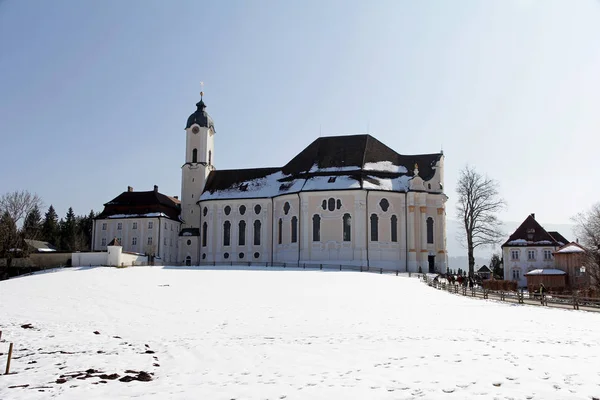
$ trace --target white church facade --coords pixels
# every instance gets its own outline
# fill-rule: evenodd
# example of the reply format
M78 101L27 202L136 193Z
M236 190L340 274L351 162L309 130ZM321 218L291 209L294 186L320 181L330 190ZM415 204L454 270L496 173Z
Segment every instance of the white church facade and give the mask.
M401 155L369 135L322 137L317 139L281 168L260 168L231 170L215 168L215 127L202 99L186 124L186 142L185 161L182 167L181 199L171 197L180 207L179 222L168 219L177 225L178 242L173 250L177 252L176 263L196 265L231 263L264 263L359 265L394 269L401 271L445 272L447 268L445 195L443 189L443 153ZM97 218L94 224L113 223L126 214L120 213L116 219ZM164 264L170 262L159 253Z

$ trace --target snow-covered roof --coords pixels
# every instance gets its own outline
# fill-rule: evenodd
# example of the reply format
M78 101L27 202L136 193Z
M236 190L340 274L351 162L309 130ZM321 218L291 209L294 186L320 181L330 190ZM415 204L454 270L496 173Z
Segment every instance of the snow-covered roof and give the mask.
M154 213L138 214L116 214L104 217L108 219L130 218L134 218L153 217L168 217L165 213L159 212L152 212Z
M567 245L558 250L557 253L583 253L586 251L585 250L575 243L571 243Z
M564 237L557 232L554 231L550 232L546 231L535 219L535 214L530 214L518 228L512 233L508 239L502 246L550 246L557 247L562 246L568 242Z
M232 170L215 170L210 173L200 200L244 198L267 198L306 191L351 190L361 189L404 192L410 189L409 181L414 178L415 169L418 165L419 177L427 181L432 179L442 157L442 153L407 156L399 154L368 134L347 136L325 137L316 140L284 166L280 168L267 168ZM441 183L434 186L441 193Z
M567 273L563 271L556 269L536 269L526 273L525 275L564 275Z
M547 240L534 241L530 241L523 239L515 239L517 240L512 240L507 242L506 244L508 245L515 246L532 246L538 245L542 246L547 245L552 245L555 243L554 242Z

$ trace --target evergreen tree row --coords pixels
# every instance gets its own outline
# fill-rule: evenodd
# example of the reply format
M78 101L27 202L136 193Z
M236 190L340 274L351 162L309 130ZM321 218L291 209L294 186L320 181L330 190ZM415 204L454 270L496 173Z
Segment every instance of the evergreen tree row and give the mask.
M27 239L43 240L53 245L60 251L89 251L91 247L93 220L96 214L92 210L87 216L76 216L70 206L65 217L59 220L54 208L51 204L43 218L42 217L39 209L36 205L26 216L23 225L23 236Z

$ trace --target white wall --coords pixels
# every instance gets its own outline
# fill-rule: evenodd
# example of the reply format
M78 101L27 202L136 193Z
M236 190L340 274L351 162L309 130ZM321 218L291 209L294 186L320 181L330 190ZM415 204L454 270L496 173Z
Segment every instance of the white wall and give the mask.
M72 253L72 266L76 267L85 266L99 266L108 264L108 252L78 252L76 253Z
M149 217L144 218L111 218L95 220L93 250L98 251L103 251L107 250L107 246L102 244L103 238L107 244L116 237L121 239L121 243L124 251L128 252L154 254L160 257L162 262L167 264L171 262L175 263L179 261L178 256L179 239L178 238L181 223L165 217ZM152 244L148 244L148 237L152 237ZM121 223L121 230L118 229L118 223ZM152 222L152 228L149 228L149 222ZM106 229L103 231L103 224L106 224ZM138 226L133 230L135 223ZM133 244L135 238L136 244Z
M366 265L368 260L370 266L417 272L420 266L424 273L428 270L428 256L435 256L435 268L439 271L446 272L447 264L445 221L445 208L446 196L442 193L408 193L368 191L360 190L339 190L335 191L306 192L269 199L206 200L200 203L201 225L207 224L206 246L202 246L202 226L200 226L199 263L222 262L289 262L355 265ZM351 241L343 241L343 217L346 213L351 215ZM312 219L315 214L321 217L320 242L312 241L313 226ZM371 214L378 215L378 240L371 241ZM253 245L254 221L261 221L261 245ZM298 217L298 242L291 243L291 221L293 217ZM433 244L427 241L426 222L429 217L433 220ZM246 239L243 245L239 244L239 221L244 221L246 225ZM391 216L397 217L397 241L391 241ZM230 225L230 240L228 245L224 245L224 225L227 221ZM328 203L330 198L334 199L336 205L333 211L329 210ZM380 204L382 199L386 199L390 206L384 211ZM282 222L282 240L279 244L279 222L280 218ZM195 265L194 245L189 250ZM247 208L243 216L239 210L242 205ZM258 204L262 209L256 215L255 208ZM290 207L286 215L284 207L287 203ZM327 204L325 211L322 206L324 200ZM229 215L225 212L229 206Z
M526 287L527 285L525 274L531 270L545 268L554 268L554 258L552 255L550 259L544 259L544 249L553 252L558 249L558 247L548 246L507 246L502 249L503 257L504 279L509 280L513 280L513 271L519 271L519 279L517 280L519 287ZM513 259L512 257L512 250L519 251L519 259ZM535 258L532 260L528 259L528 251L530 250L534 251Z

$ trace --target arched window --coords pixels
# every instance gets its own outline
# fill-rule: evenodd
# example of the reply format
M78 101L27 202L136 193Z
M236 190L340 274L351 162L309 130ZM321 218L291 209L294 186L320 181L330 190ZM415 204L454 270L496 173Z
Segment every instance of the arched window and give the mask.
M223 225L223 245L226 246L230 246L230 237L231 225L230 221L225 221Z
M195 147L192 152L192 162L195 163L197 162L197 150Z
M255 220L254 223L254 238L253 242L255 246L259 246L261 243L261 223L259 220Z
M297 243L297 230L298 220L296 216L293 216L291 220L291 242L293 243Z
M239 222L238 227L238 244L239 246L243 246L245 245L246 227L246 222L242 220L242 221Z
M185 260L186 267L187 266L191 266L191 256L187 256Z
M205 222L203 223L202 232L202 246L205 247L207 246L207 222Z
M391 220L391 241L394 242L398 242L397 231L397 219L396 215L392 215Z
M281 218L280 218L278 222L278 244L282 244L282 228L283 222Z
M429 217L426 221L427 231L427 243L429 244L433 244L434 242L434 222L433 218Z
M212 153L209 149L208 156L208 165L212 165L211 160Z
M343 217L343 241L351 241L351 218L350 214L346 213Z
M378 217L376 214L372 214L370 218L371 226L371 241L378 241Z
M313 217L313 241L320 241L320 223L321 219L319 215L315 214Z

